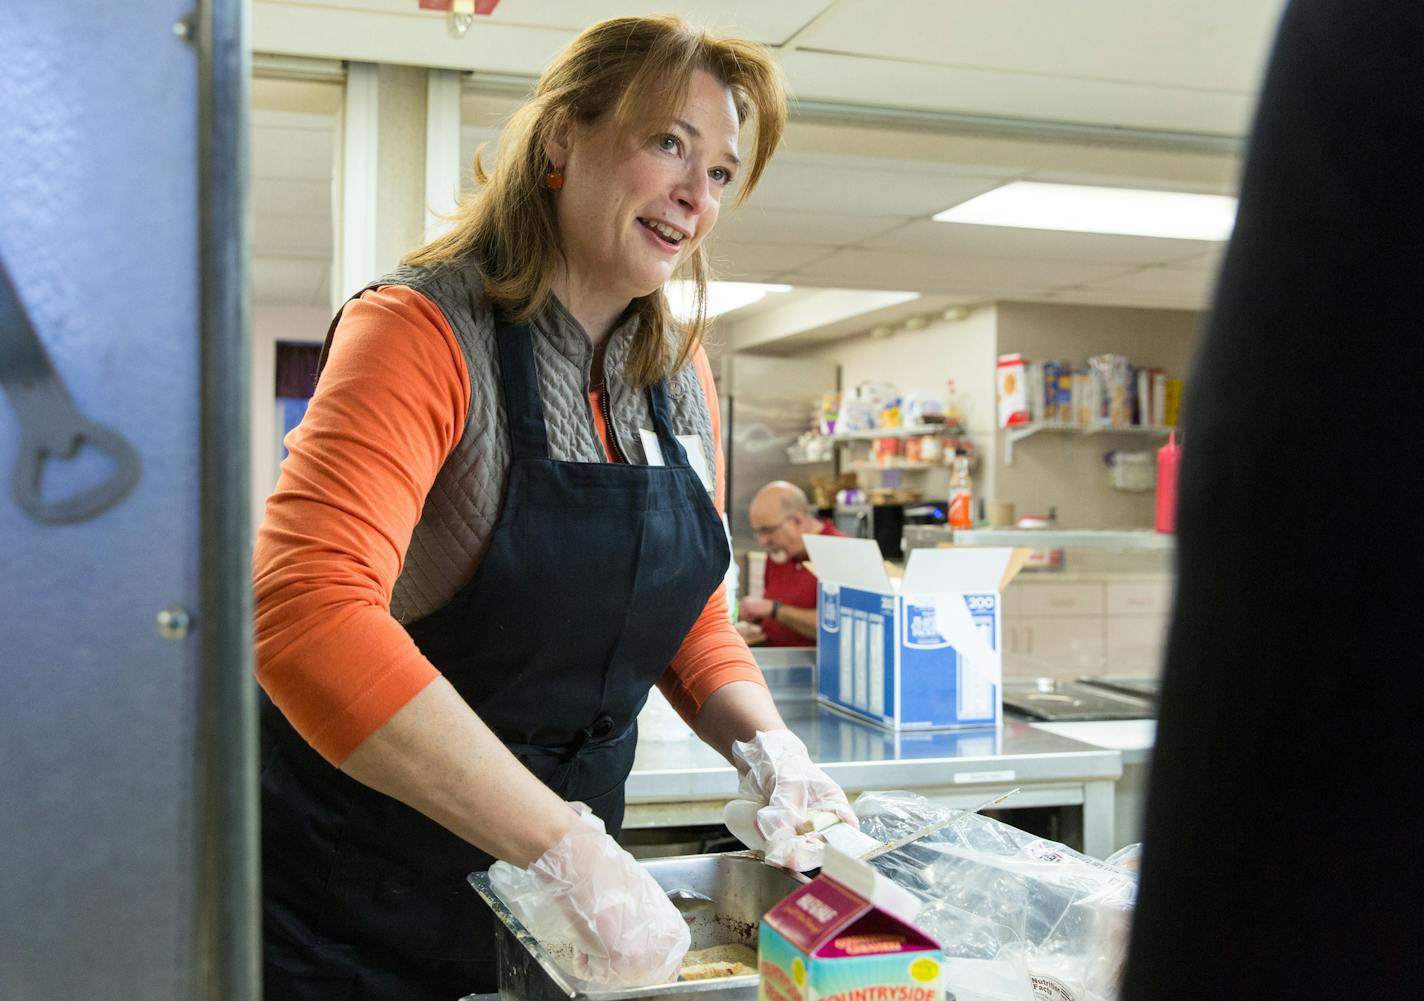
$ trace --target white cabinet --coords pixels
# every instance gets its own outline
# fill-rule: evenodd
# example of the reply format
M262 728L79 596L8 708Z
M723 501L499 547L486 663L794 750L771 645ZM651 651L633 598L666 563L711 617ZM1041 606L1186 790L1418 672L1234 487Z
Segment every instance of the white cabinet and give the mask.
M1172 598L1170 577L1114 580L1110 574L1098 579L1037 578L1025 574L1013 582L1003 595L1003 661L1005 678L1042 677L1069 679L1085 675L1152 676L1158 674Z
M1104 609L1104 589L1101 581L1036 580L1030 577L1017 580L1007 588L1004 619L1004 673L1006 677L1038 677L1071 678L1083 674L1102 673L1105 658Z
M1106 667L1108 673L1117 676L1154 677L1159 674L1173 600L1171 579L1140 581L1109 581L1106 586L1106 594L1108 615L1106 619Z
M1143 615L1164 617L1170 613L1172 598L1172 584L1170 579L1156 580L1108 581L1106 585L1106 599L1108 615Z
M1044 616L1024 619L1025 651L1030 666L1038 667L1036 676L1070 679L1084 674L1103 674L1105 663L1104 623L1101 616L1076 615L1054 617Z
M1168 620L1165 616L1117 616L1106 619L1106 670L1108 674L1123 677L1155 677L1159 675L1166 637Z
M1103 584L1099 581L1062 583L1055 581L1024 581L1020 596L1020 612L1025 617L1056 616L1099 616L1103 614L1104 600Z

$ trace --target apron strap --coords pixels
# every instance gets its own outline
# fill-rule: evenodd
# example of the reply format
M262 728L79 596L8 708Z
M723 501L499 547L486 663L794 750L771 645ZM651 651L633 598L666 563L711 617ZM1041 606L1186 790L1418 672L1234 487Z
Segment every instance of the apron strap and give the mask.
M669 466L686 466L690 465L681 443L673 434L668 397L664 380L659 380L648 387L648 392L654 426L663 456L665 464Z
M549 451L543 407L539 394L531 332L528 323L508 324L501 319L496 321L496 339L504 398L511 439L512 454L515 459L549 459Z

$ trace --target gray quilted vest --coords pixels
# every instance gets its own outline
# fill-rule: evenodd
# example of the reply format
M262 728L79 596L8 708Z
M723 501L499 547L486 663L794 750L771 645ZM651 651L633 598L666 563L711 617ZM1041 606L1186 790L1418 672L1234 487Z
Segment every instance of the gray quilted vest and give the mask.
M444 606L473 575L484 555L501 512L510 461L509 434L499 374L494 311L485 294L479 272L471 265L446 264L424 267L403 267L357 292L390 285L407 286L430 300L443 313L459 344L470 376L471 398L462 436L447 456L427 496L393 591L390 611L399 622L411 623ZM592 345L579 323L552 296L548 306L530 320L539 388L544 407L550 457L559 461L607 462L588 399ZM622 372L640 323L633 316L611 332L603 369L616 442L629 462L646 464L639 428L653 428L647 393L628 384ZM715 470L715 445L702 384L690 364L666 380L674 434L698 436L708 472ZM340 318L339 312L330 326L322 357L328 352Z

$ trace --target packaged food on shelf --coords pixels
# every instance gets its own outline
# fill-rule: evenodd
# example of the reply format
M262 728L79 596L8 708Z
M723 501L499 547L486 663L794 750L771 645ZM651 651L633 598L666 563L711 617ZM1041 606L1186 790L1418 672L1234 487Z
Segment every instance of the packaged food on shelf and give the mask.
M1025 384L1026 370L1026 361L1020 353L1000 355L997 362L996 380L997 426L1009 427L1027 423L1030 419L1028 398Z
M882 401L878 413L878 427L885 429L895 429L902 426L902 405L899 396L894 396Z
M1183 379L1165 379L1164 409L1163 426L1174 427L1178 424L1181 400L1183 392Z
M934 390L922 388L913 390L906 394L903 415L906 424L913 426L943 423L945 416L945 407L943 398Z
M883 467L891 467L897 465L901 461L904 439L888 436L875 439L874 446L874 456L876 464Z
M948 379L946 383L946 394L944 414L944 421L946 425L956 428L962 428L966 425L966 421L962 404L960 400L957 387L954 379Z
M887 388L885 384L863 382L858 384L847 394L842 397L841 406L836 425L838 431L849 432L871 430L879 427L879 416L882 403L887 395ZM894 395L895 391L894 386L889 386L888 395Z
M822 395L819 406L818 429L822 435L830 435L836 433L841 404L841 394L837 392L829 392Z
M1135 381L1130 384L1131 376L1128 359L1123 355L1107 353L1089 358L1090 369L1097 372L1103 389L1102 404L1098 411L1096 423L1114 427L1125 427L1132 425L1131 395L1135 394Z

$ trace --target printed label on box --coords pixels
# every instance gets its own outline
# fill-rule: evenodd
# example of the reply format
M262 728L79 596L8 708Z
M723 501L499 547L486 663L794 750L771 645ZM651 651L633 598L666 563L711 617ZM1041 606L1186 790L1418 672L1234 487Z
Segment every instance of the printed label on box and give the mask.
M834 584L822 584L820 590L820 628L829 633L835 633L839 631L840 625L839 587Z
M912 925L920 901L867 866L829 848L821 875L789 895L766 914L759 927L759 1001L944 1001L944 953L937 942ZM828 874L831 868L839 879Z

